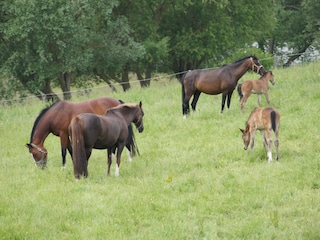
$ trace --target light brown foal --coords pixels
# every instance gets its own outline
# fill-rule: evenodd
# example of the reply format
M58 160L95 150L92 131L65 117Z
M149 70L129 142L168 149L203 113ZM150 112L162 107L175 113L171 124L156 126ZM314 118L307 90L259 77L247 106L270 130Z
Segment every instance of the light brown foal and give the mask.
M258 106L260 107L261 94L264 94L266 98L268 104L270 105L270 101L268 93L269 87L268 81L270 81L273 85L275 84L274 77L272 71L267 71L261 78L257 80L247 80L243 82L244 83L238 85L238 93L240 97L240 100L241 110L244 111L244 106L247 100L252 93L258 95Z
M255 108L251 113L247 121L245 130L241 129L240 130L242 133L242 137L244 144L244 150L247 150L249 143L251 148L251 153L253 152L254 142L255 131L260 130L263 136L264 143L267 153L269 163L272 161L272 143L271 132L273 131L275 134L275 139L274 143L276 148L276 161L279 157L278 152L279 141L278 140L280 124L280 114L276 108L270 107L264 108Z

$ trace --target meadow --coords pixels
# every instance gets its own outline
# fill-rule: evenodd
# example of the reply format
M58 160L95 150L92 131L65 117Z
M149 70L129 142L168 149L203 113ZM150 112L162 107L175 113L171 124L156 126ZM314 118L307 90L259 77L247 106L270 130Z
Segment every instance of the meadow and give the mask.
M45 143L49 156L47 167L44 171L36 167L25 145L29 140L33 124L40 111L46 104L37 100L0 106L0 143L1 147L0 176L0 239L320 239L320 152L319 148L320 62L283 69L273 69L276 84L270 87L269 95L273 106L281 112L279 160L269 164L263 147L261 134L257 132L254 152L244 151L240 131L252 109L257 106L257 96L253 95L247 100L245 113L241 113L237 92L233 94L230 110L221 113L221 95L211 96L202 94L198 102L198 111L183 119L181 107L181 85L176 79L163 79L152 81L150 88L142 89L136 83L129 92L111 93L107 87L94 90L87 96L73 95L73 102L101 96L109 96L136 103L142 101L145 114L144 120L145 132L135 134L140 153L131 163L127 161L127 152L123 152L119 178L114 176L115 162L112 166L110 178L106 176L107 163L106 151L94 150L89 161L89 178L78 181L74 179L72 161L68 154L67 167L62 169L59 138L49 135ZM240 81L260 78L257 74L247 73ZM262 106L268 105L262 95Z

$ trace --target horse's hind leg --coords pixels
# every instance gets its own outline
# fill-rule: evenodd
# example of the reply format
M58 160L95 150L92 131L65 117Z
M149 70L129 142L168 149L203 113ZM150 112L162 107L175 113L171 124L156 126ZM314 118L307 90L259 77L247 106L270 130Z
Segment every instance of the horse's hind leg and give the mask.
M110 170L112 162L112 157L113 149L111 148L112 149L108 149L107 152L108 166L107 171L107 175L110 176Z
M117 154L117 159L115 172L115 176L119 176L120 165L121 161L121 155L124 148L124 145L120 144L118 145Z
M269 129L266 129L265 134L265 138L267 153L269 163L270 162L272 161L272 143L270 131Z
M190 113L189 102L189 101L191 97L191 94L190 96L188 95L187 97L187 94L183 100L182 107L184 117L185 116L189 114Z
M191 105L194 112L195 110L196 112L196 105L198 100L201 93L201 92L197 90L198 91L195 91Z
M278 162L279 156L278 152L279 142L278 137L279 133L279 129L280 128L276 129L275 134L275 140L276 154L276 159Z

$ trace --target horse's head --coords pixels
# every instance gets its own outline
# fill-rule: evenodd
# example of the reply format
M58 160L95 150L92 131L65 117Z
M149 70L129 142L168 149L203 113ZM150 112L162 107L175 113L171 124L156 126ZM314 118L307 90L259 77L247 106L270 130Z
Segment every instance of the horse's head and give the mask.
M34 160L36 165L42 169L46 167L47 159L47 155L48 155L47 151L44 147L40 148L40 147L32 143L24 145L29 149L29 150Z
M140 103L138 105L138 110L133 121L133 122L140 133L143 132L144 128L143 122L144 112L142 108L142 103L140 100Z
M261 75L262 77L266 72L265 68L263 66L259 61L259 60L256 56L252 56L250 57L251 61L251 67L252 71L253 71Z
M242 137L244 145L244 150L247 150L250 142L250 132L248 126L245 130L241 129L240 130L242 133Z
M269 80L273 86L275 83L274 76L272 72L273 71L269 71L268 73L270 76L269 75Z

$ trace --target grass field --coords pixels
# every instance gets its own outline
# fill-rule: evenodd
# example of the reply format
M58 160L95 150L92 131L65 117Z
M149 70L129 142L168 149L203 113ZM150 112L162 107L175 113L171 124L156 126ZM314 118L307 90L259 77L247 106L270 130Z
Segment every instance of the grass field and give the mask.
M143 101L145 131L141 134L135 131L140 154L130 163L127 159L127 153L123 152L119 178L114 176L114 162L110 178L106 176L106 151L94 150L89 162L89 179L76 181L73 176L72 162L69 155L66 168L61 167L59 138L50 134L45 143L49 153L48 167L43 171L37 168L24 145L28 142L34 121L45 104L36 100L0 108L0 140L1 150L0 173L0 239L320 239L320 160L319 140L320 72L320 62L307 65L273 70L276 84L270 87L271 104L281 112L279 162L268 163L262 142L261 134L257 132L254 153L244 151L239 128L243 128L249 113L257 105L257 98L254 94L248 100L245 113L241 113L237 93L234 92L230 110L220 115L221 95L213 96L201 95L198 104L198 112L183 120L181 106L181 86L177 80L165 80L153 81L149 89L141 89L135 84L129 92L110 93L107 88L91 91L90 98L107 95L129 102ZM247 74L238 82L248 79L257 79L259 75ZM74 96L74 101L88 99L84 96ZM264 95L261 103L266 106Z

